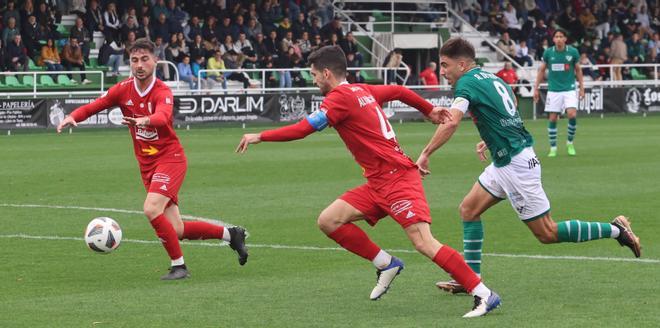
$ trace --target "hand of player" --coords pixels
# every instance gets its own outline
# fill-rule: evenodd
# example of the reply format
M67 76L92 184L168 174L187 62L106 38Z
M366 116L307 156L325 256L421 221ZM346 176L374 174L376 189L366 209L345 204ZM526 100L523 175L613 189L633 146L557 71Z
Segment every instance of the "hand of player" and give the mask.
M122 124L131 126L144 127L150 124L150 120L148 116L133 118L135 117L126 117L126 116L122 118Z
M584 99L585 95L585 89L582 87L580 87L579 90L579 98L580 100Z
M533 99L534 103L537 103L539 101L540 97L540 93L538 88L535 88L533 95Z
M244 134L235 151L237 153L245 153L247 150L249 144L256 144L261 142L261 135L259 134Z
M77 127L77 123L73 117L71 116L67 116L65 119L60 122L56 129L57 129L57 133L61 133L62 129L68 126L70 126Z
M428 116L431 121L435 124L443 124L448 121L451 121L453 117L452 116L451 112L446 108L442 107L434 107L432 111L430 112Z
M476 144L476 152L479 158L482 162L487 160L487 156L485 153L487 149L487 147L484 141L480 141L480 142Z
M420 173L422 177L424 177L432 173L429 169L429 159L427 155L421 154L419 158L417 159L416 164Z

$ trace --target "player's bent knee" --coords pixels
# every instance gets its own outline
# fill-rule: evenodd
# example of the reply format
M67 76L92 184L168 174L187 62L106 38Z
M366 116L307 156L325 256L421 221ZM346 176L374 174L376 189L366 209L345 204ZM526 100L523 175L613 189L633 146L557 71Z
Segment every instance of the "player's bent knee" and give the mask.
M163 210L159 208L154 204L146 202L145 203L143 207L143 212L145 215L149 220L153 220L161 214L163 213Z
M546 231L539 233L535 234L536 238L542 243L545 244L549 244L556 243L558 240L556 234L552 232L548 231Z
M475 211L473 207L469 205L464 201L459 205L459 210L460 218L465 221L471 221L475 219L478 215Z

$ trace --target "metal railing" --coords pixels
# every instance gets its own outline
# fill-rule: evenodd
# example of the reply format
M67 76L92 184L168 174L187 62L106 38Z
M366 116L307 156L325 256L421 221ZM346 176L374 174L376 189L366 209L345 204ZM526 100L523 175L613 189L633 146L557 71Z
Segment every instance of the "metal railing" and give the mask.
M350 21L341 23L348 25L349 32L352 24L360 27L364 26L365 31L370 29L366 27L377 26L389 26L389 30L374 31L375 28L369 32L397 32L396 26L428 26L430 31L437 26L439 22L448 18L448 12L449 6L448 1L444 0L333 0L333 6L336 12L342 13L342 16L346 16L351 17ZM344 8L350 4L360 4L363 3L368 4L372 7L376 4L380 4L390 7L387 9L373 9L369 10L351 9ZM403 10L396 8L398 4L404 4L428 6L431 10ZM368 14L376 20L362 21L357 21L353 18L357 15ZM397 21L396 15L406 15L411 18L403 21ZM378 21L381 14L384 20ZM373 16L378 13L378 17Z
M0 92L0 96L5 96L9 98L13 95L27 95L31 94L33 98L37 98L38 85L44 86L37 78L37 76L46 75L53 76L51 75L80 74L100 74L100 92L104 92L104 83L105 71L95 71L40 71L18 72L0 72L0 76L8 76L23 75L32 76L32 92ZM47 95L61 94L61 93L49 91L40 92L38 94ZM5 88L9 89L15 87L13 86L5 85L1 90ZM55 80L53 86L58 86ZM16 87L20 88L26 85L16 86Z

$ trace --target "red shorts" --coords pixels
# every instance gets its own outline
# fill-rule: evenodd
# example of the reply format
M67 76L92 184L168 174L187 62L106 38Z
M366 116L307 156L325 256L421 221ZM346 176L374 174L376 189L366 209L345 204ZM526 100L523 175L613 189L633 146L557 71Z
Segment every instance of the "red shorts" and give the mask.
M368 184L365 184L348 191L338 198L347 202L364 214L368 223L373 226L381 219L388 215L390 216L404 228L409 226L414 223L423 222L431 223L431 219L430 212L424 191L420 174L416 168L412 168L398 174L393 174L392 180L380 185L377 190Z
M158 163L148 168L142 167L141 172L143 183L147 192L159 193L170 198L170 202L178 205L178 192L184 180L187 168L187 162L183 161L179 162L174 162Z

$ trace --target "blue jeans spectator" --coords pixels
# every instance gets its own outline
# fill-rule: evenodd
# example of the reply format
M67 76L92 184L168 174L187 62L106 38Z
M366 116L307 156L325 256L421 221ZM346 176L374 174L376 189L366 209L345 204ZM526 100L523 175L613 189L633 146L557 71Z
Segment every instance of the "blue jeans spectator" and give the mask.
M119 75L119 66L123 59L123 55L115 54L111 54L108 59L107 66L111 68L111 73L116 76Z
M292 81L291 72L289 71L285 71L283 72L279 72L280 79L279 82L279 87L282 88L291 88L292 86Z

